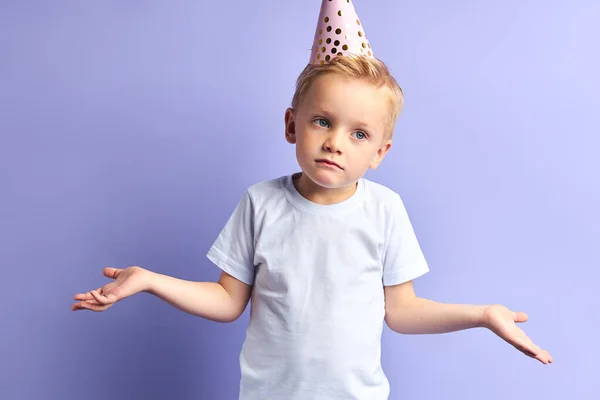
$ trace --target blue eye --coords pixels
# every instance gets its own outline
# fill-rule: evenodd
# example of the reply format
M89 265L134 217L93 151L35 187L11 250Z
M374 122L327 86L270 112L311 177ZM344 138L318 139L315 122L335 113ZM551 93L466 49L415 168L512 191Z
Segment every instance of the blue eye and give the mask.
M327 121L328 120L322 119L324 118L320 118L316 120L317 124L322 127L327 127L329 125Z
M365 133L361 131L359 131L355 132L355 133L357 137L357 139L362 140L366 139L366 135Z

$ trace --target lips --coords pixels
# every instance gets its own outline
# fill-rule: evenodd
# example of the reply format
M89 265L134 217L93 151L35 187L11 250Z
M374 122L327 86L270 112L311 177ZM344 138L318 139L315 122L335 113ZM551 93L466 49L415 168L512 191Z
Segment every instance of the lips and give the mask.
M343 169L340 165L330 160L324 159L319 159L315 162L322 163L329 165L334 166L340 169Z

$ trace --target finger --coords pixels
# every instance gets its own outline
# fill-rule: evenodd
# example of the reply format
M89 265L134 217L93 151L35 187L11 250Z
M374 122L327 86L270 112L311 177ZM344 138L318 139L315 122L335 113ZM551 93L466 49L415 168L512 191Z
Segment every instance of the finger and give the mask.
M514 315L514 321L518 323L520 323L528 321L528 316L526 313L522 312L515 312Z
M106 310L111 306L109 305L98 305L85 303L81 303L75 311L82 310L87 310L95 312L101 312Z
M97 302L101 304L106 304L108 303L108 299L102 294L98 293L101 291L99 290L92 290L90 293Z
M541 361L545 364L548 364L553 362L552 356L551 356L547 350L542 350L543 360L539 360Z
M93 299L81 301L78 303L76 304L83 303L94 305L104 305L100 303L99 302L92 298Z
M549 364L553 361L550 361L550 354L545 350L541 350L543 351L539 354L538 354L536 358L543 364Z
M88 292L89 293L84 293L76 294L73 299L75 300L79 300L83 301L88 300L92 300L93 298L93 296Z
M541 350L534 358L543 363L543 364L547 364L552 362L552 359L548 352L545 350Z
M533 358L537 358L542 351L539 347L534 344L527 336L520 338L516 342L515 346L521 351L525 354Z
M103 269L103 274L107 277L112 279L116 279L118 277L122 270L120 269L115 268L111 267L107 267Z
M76 303L72 305L72 311L87 310L97 312L104 311L110 307L112 305L103 305L98 303L94 301L84 301L86 302L82 302Z
M105 299L104 303L107 304L111 304L115 303L118 299L117 295L111 290L109 289L105 290L105 288L110 286L110 284L104 288L98 291L98 295L99 294ZM118 291L118 288L114 290Z
M86 300L90 300L94 299L92 294L90 293L92 292L88 292L86 293L81 293L77 294L74 296L74 300L80 300L84 301ZM95 290L99 292L99 293L103 293L103 288L98 288Z

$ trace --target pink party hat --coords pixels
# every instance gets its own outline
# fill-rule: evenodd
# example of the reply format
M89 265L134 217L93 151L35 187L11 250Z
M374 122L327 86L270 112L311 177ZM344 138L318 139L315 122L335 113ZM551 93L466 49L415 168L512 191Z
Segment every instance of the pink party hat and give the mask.
M322 0L318 23L315 34L310 61L313 64L323 64L327 62L335 56L359 56L374 57L371 47L359 18L353 5L352 0Z

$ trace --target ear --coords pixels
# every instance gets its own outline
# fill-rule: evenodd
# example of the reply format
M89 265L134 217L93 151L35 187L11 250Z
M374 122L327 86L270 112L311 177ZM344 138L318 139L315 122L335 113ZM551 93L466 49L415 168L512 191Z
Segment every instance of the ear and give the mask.
M375 157L374 158L369 166L370 169L375 170L380 164L391 147L392 145L392 140L388 138L381 146L378 150Z
M288 143L294 144L296 143L295 120L294 110L291 108L287 108L285 114L285 136Z

